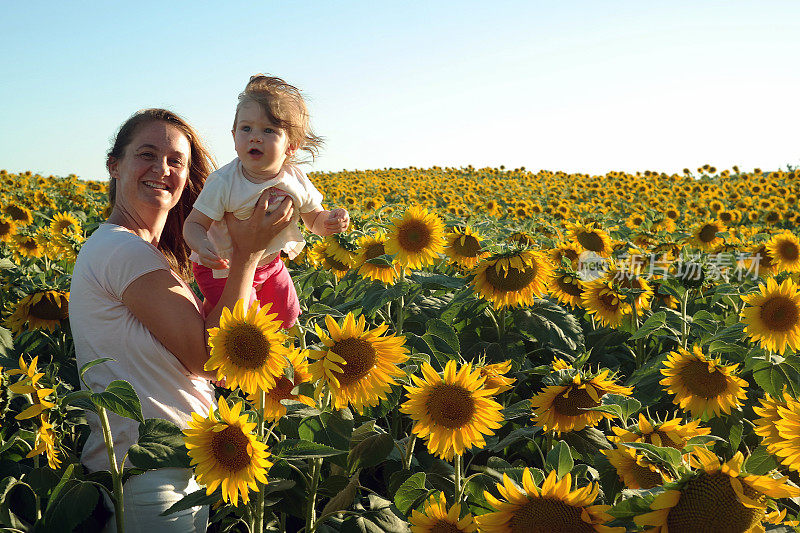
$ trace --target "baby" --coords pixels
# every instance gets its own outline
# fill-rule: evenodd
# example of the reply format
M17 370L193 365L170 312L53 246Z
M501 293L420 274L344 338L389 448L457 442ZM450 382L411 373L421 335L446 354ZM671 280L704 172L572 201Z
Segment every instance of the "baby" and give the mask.
M300 313L299 303L293 283L280 257L281 250L291 258L299 254L305 244L297 223L301 216L307 228L317 235L326 236L347 230L350 214L344 209L324 210L321 204L323 196L295 164L297 151L305 150L315 157L323 141L312 132L306 105L298 89L279 78L262 75L252 76L239 98L232 132L238 157L209 176L184 224L183 233L185 241L192 250L194 276L205 298L204 307L206 312L215 306L224 288L232 245L223 217L225 212L231 212L240 220L251 216L257 200L265 189L269 190L268 212L273 211L288 197L294 206L291 223L274 238L264 253L256 271L251 299L258 299L261 304L272 302L271 312L276 312L284 328L292 327Z

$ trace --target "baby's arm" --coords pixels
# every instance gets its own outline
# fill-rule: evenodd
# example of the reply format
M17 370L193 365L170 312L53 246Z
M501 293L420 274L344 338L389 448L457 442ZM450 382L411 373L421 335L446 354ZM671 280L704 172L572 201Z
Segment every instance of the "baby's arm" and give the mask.
M339 233L344 231L348 228L350 220L347 210L340 208L329 211L319 208L306 213L300 213L304 223L311 232L324 237L335 233Z
M214 269L223 269L228 268L228 261L219 257L213 245L208 238L208 231L213 220L198 210L193 208L189 215L186 219L183 228L183 237L189 247L197 253L200 258L200 262L206 267Z

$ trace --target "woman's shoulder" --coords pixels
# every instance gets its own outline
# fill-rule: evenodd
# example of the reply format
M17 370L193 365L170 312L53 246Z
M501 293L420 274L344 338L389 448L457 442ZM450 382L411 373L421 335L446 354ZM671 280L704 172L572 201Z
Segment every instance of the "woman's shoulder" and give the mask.
M136 262L156 260L160 263L169 264L161 252L154 246L124 227L110 223L102 223L85 242L79 254L79 259L88 260L101 258L105 262L111 263L135 260Z

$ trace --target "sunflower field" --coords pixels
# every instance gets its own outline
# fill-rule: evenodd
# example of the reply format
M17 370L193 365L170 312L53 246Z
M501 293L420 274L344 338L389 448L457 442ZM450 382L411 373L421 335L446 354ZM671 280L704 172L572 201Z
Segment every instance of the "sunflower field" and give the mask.
M347 232L322 239L310 234L303 253L288 263L303 309L296 327L280 330L268 306L226 309L219 326L209 331L211 355L206 367L225 380L215 411L193 414L182 428L164 420L142 418L138 394L126 381L114 381L103 391L82 390L82 377L105 358L77 369L69 322L69 278L80 246L109 213L106 182L0 171L0 270L3 326L0 330L0 525L3 531L100 531L113 514L127 478L161 467L192 467L202 489L176 503L170 512L210 504L209 531L336 533L590 533L741 533L800 531L800 240L797 235L800 170L722 170L707 166L680 174L611 172L599 175L498 168L415 168L309 174L331 207L347 207L353 223ZM79 460L91 416L107 421L108 410L139 422L138 442L127 451L127 463L88 473Z

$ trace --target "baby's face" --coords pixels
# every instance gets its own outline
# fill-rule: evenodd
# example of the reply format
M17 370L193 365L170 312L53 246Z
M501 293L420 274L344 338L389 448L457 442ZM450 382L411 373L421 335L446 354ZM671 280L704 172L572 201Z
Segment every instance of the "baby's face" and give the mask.
M246 176L253 181L265 181L274 177L280 170L286 159L292 152L286 132L271 121L260 105L254 102L247 102L239 110L237 123L233 131L236 152L244 167Z

